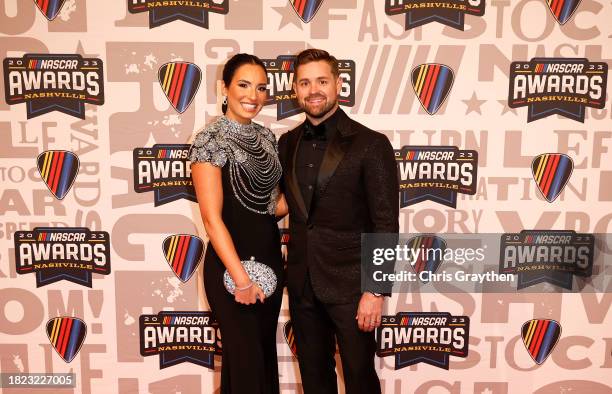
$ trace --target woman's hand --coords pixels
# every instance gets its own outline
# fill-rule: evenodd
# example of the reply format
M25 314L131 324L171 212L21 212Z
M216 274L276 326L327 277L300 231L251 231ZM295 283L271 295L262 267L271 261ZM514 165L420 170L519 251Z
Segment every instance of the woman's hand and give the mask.
M265 297L265 295L263 291L258 285L253 282L250 283L252 284L247 287L242 287L243 290L239 290L237 286L234 294L236 302L247 305L255 304L259 299L263 304Z

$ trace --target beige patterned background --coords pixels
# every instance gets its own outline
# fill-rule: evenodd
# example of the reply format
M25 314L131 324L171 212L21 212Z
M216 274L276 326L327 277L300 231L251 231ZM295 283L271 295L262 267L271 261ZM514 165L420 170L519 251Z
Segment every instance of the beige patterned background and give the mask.
M91 1L67 0L57 20L49 23L30 0L0 0L0 57L34 53L78 53L104 60L106 104L87 107L85 121L55 112L26 121L25 104L10 107L0 100L0 245L0 368L2 372L76 372L78 393L211 393L218 392L220 359L214 372L188 363L160 370L157 357L141 358L138 347L138 316L159 311L208 309L201 287L201 271L184 285L168 270L160 244L171 233L193 233L205 238L197 205L184 199L154 208L152 194L133 192L132 149L160 143L184 143L220 112L218 64L237 51L254 53L265 59L294 53L308 46L325 48L339 58L356 60L356 106L347 110L353 118L387 135L396 149L404 145L451 145L479 151L478 193L471 197L460 196L455 210L428 201L402 209L400 221L403 232L517 232L523 229L572 229L577 231L607 233L612 225L612 117L609 102L603 110L588 109L584 124L557 115L527 124L527 108L509 109L506 105L510 62L539 56L586 57L592 61L611 61L612 5L609 1L583 0L572 20L560 27L550 13L544 0L488 0L484 18L468 16L464 32L434 23L404 32L404 16L388 17L384 12L384 0L326 0L312 22L304 25L286 0L231 0L229 15L210 14L210 30L177 21L149 30L147 14L129 15L126 0ZM386 393L612 393L612 290L604 294L421 294L395 295L386 305L389 315L399 311L443 311L471 317L469 358L451 358L449 371L422 364L395 371L392 357L375 360ZM111 233L111 276L95 276L92 290L64 281L36 289L33 275L15 275L13 232L45 226L82 226ZM179 59L196 63L204 72L202 85L189 109L180 116L168 103L157 81L157 69L165 62ZM436 115L430 116L421 109L410 84L410 69L426 61L451 65L457 77L448 98ZM55 200L38 176L35 157L47 149L67 149L78 154L82 166L74 186L63 201ZM548 152L563 152L574 158L575 170L563 194L552 204L540 198L529 166L534 155ZM68 365L54 353L43 329L47 319L62 314L81 316L89 326L86 341L77 357ZM533 363L520 340L520 326L533 317L557 319L562 325L561 340L548 360L541 367ZM284 302L279 324L278 343L282 393L301 393L297 365L280 331L289 314ZM303 121L302 115L276 122L276 106L269 106L256 118L279 135Z

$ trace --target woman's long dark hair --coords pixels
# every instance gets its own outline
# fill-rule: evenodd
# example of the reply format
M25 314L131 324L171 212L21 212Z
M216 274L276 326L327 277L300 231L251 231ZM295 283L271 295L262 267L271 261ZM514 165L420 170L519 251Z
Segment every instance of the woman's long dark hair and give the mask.
M264 63L257 56L249 54L244 53L240 53L235 55L228 60L224 66L222 73L222 78L226 87L229 88L231 82L237 69L246 64L251 64L260 66L266 73L266 68ZM224 115L227 110L227 104L222 104L222 111Z

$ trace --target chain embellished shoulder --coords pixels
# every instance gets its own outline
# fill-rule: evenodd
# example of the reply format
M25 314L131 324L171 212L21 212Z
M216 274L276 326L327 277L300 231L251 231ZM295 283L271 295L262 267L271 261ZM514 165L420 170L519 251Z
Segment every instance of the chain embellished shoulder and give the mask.
M271 130L253 122L243 124L223 116L197 134L193 142L190 153L190 162L209 162L218 167L223 167L227 165L231 190L238 201L247 209L256 213L274 215L277 198L276 187L282 175L282 170L278 157L278 148L276 139Z
M263 136L262 144L263 148L267 150L271 154L278 154L278 144L275 136L273 132L268 128L258 124L253 123L255 130Z
M217 120L197 133L190 149L189 158L192 163L199 162L209 162L218 167L223 167L227 161L227 142L223 133L223 128L224 126L221 121Z

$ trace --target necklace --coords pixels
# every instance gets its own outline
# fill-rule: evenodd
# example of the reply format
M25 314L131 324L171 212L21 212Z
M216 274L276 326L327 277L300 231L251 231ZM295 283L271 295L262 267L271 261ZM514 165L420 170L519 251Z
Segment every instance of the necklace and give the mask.
M254 123L250 123L245 125L223 116L219 119L221 136L217 140L221 148L225 148L228 160L230 178L233 194L243 207L251 211L262 214L275 214L277 195L276 186L282 175L282 169L277 154L274 135L268 130Z

